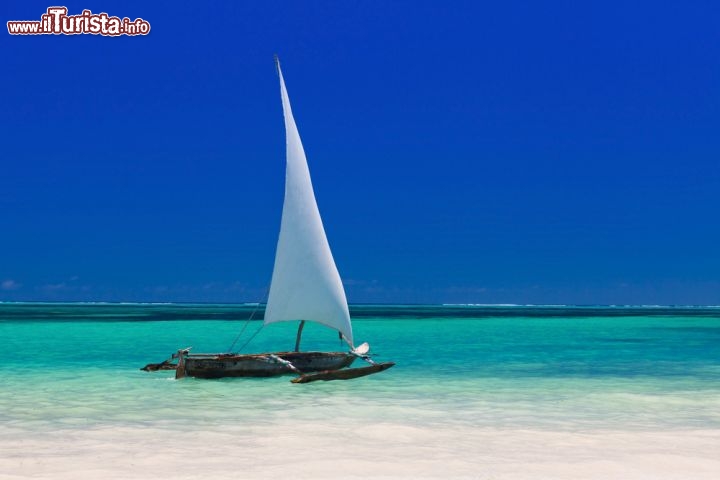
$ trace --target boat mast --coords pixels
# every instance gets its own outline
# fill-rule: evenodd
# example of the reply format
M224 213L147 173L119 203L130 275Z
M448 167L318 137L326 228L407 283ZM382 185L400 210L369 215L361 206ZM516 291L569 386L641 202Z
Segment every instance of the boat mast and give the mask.
M304 327L305 323L305 320L301 320L298 329L296 340L295 348L295 352L298 352L300 344L302 331Z

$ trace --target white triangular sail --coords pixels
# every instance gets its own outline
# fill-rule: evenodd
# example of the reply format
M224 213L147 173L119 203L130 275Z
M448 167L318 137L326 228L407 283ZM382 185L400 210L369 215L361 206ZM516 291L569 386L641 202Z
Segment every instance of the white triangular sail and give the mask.
M285 193L281 224L271 285L265 315L265 324L277 322L305 320L320 323L339 331L349 344L353 346L353 336L346 296L326 236L315 198L305 154L293 116L279 61L277 67L280 83L286 135L287 159Z

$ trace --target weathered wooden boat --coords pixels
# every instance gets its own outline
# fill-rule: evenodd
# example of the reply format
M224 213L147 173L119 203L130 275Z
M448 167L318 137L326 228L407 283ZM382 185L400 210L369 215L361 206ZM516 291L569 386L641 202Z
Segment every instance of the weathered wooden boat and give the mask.
M286 135L286 177L283 210L272 278L264 318L264 325L280 322L299 322L294 351L252 354L226 353L199 354L190 352L190 348L178 350L172 357L177 358L176 378L187 376L202 378L243 377L260 377L290 374L301 375L296 383L304 383L308 381L355 378L384 370L393 366L392 362L377 364L368 355L369 346L366 342L355 348L349 310L343 286L328 243L316 201L304 150L294 118L279 62L276 56L275 60L279 79ZM336 352L300 351L301 334L306 321L318 323L337 331L341 340L349 345L349 352ZM347 369L358 357L370 363L370 367ZM152 370L168 368L167 362L149 365L144 369ZM323 372L318 378L302 376L313 372Z
M350 353L342 352L279 352L270 354L194 354L178 355L178 371L185 375L201 378L246 377L264 377L296 373L300 374L318 371L342 369L352 364L356 357Z

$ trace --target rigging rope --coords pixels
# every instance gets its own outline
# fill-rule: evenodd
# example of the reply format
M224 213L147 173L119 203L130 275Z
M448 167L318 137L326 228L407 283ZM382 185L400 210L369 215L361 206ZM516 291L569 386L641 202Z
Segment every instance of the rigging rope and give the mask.
M242 328L230 346L227 350L228 352L232 352L232 350L235 345L246 329L248 325L254 314L254 312L252 313L250 317L244 324Z
M253 334L238 350L238 352L242 351L254 338L260 331L264 327L264 323L260 325L260 326Z
M235 338L230 346L227 351L232 353L232 350L246 329L249 324L253 319L255 315L259 309L261 303L259 301L255 306L255 307L250 316L245 322L241 330ZM264 297L266 300L269 293L269 285L266 289ZM251 340L258 333L260 329L257 330L250 339ZM249 340L242 345L245 346L249 343ZM242 348L237 351L242 349Z

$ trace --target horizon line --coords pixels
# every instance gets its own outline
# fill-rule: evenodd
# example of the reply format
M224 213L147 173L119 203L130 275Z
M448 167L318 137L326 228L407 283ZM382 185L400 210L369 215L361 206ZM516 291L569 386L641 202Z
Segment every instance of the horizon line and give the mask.
M554 303L544 304L530 303L526 304L506 303L393 303L374 302L370 303L358 302L347 304L351 306L400 306L447 307L530 307L553 308L590 308L594 307L615 308L720 308L720 305L710 304L558 304ZM182 301L156 302L132 301L40 301L0 301L0 305L24 304L91 305L154 305L158 306L165 305L201 305L254 306L266 306L266 302L186 302Z

